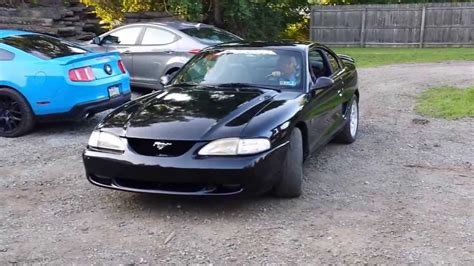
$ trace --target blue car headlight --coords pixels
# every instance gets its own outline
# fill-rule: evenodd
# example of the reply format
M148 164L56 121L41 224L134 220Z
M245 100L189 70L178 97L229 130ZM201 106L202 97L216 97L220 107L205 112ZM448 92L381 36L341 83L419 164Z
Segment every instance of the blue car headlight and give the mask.
M198 153L199 155L210 156L218 156L247 155L256 154L270 149L271 145L269 140L265 138L242 139L238 138L224 138L222 139L215 140L202 147Z
M123 152L125 149L125 143L120 137L108 132L93 131L90 137L88 142L88 146L93 148L119 152Z

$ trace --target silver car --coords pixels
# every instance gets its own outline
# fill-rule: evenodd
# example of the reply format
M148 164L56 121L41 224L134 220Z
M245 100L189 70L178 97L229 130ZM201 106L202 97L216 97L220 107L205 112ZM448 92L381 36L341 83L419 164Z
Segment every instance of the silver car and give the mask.
M84 46L90 49L98 52L117 51L121 53L122 59L131 77L131 86L157 89L161 88L160 79L161 76L169 75L181 68L192 56L204 48L213 45L225 42L241 41L243 39L231 33L210 25L200 23L178 22L153 22L149 23L142 23L130 24L116 28L93 39Z

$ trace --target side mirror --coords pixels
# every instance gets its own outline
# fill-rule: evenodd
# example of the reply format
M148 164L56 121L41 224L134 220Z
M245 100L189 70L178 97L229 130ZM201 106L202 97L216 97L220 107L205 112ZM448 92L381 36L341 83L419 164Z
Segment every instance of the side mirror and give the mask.
M166 76L161 76L160 79L160 84L164 86L168 84L170 80L169 75L164 75Z
M92 40L92 43L97 45L101 45L102 41L100 37L96 36L98 37L94 37Z
M328 77L319 77L316 81L314 85L312 86L312 90L316 90L325 89L330 87L334 85L334 80Z

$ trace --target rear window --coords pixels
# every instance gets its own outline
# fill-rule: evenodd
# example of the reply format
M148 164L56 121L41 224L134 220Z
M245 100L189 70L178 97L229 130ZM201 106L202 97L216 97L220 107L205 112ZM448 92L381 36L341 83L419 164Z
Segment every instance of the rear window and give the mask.
M37 57L45 60L69 56L74 55L87 53L87 50L83 49L61 40L51 37L44 35L20 35L18 36L11 36L0 39L0 42L18 49Z
M240 38L226 31L215 28L209 28L191 28L181 29L181 31L203 43L210 45L217 44L225 42L231 42L240 41Z

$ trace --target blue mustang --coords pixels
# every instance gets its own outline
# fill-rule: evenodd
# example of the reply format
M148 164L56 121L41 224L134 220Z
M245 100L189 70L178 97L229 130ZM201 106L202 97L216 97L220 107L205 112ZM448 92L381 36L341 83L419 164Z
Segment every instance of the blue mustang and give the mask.
M130 100L131 96L130 87L130 79L118 53L96 53L86 50L66 41L45 35L20 31L0 30L0 137L16 137L24 134L31 130L36 122L65 120L77 121L108 109L114 108Z

